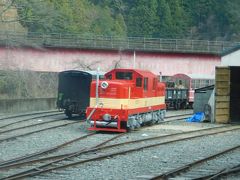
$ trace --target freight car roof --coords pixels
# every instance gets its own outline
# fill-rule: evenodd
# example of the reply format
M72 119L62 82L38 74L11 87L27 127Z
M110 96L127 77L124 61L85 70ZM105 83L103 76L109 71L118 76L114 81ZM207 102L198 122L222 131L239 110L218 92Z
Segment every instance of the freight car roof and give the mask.
M176 78L191 79L214 79L215 78L214 75L204 74L176 74L172 76L174 77L172 78Z
M97 73L97 71L87 71L73 70L69 70L60 72L61 73L65 74L63 73L67 74L70 73L81 74L85 72L86 73L88 73L92 75L96 75ZM106 72L99 71L98 74L100 75L104 75Z

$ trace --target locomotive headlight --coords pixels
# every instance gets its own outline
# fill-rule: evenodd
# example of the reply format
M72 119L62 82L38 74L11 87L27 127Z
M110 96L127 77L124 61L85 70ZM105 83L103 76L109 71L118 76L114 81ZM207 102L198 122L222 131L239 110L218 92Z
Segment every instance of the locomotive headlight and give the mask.
M101 88L104 89L105 89L109 86L108 82L104 81L101 83Z
M111 119L111 115L107 114L104 114L103 116L103 120L108 121L112 120Z

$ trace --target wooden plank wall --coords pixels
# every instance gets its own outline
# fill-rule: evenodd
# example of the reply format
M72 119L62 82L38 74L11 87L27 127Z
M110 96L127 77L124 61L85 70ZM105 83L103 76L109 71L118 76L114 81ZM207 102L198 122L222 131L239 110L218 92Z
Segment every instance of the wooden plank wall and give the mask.
M215 121L218 123L229 123L230 121L230 68L228 67L216 67L215 82Z

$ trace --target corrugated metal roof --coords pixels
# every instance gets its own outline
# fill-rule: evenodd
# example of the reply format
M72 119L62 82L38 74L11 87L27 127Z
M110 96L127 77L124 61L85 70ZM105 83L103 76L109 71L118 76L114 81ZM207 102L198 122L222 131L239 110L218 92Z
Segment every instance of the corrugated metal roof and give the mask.
M196 94L198 92L200 92L208 90L213 90L215 87L215 85L211 85L209 86L208 86L196 89L195 90Z
M221 55L222 57L232 53L236 51L240 50L240 44L230 49L224 50L222 54L221 52Z
M97 71L87 71L73 70L65 70L67 71L63 71L59 73L73 73L78 74L87 73L92 75L96 75L97 73ZM98 74L100 75L104 75L106 72L99 71Z
M215 75L203 74L188 74L188 76L192 79L215 79Z

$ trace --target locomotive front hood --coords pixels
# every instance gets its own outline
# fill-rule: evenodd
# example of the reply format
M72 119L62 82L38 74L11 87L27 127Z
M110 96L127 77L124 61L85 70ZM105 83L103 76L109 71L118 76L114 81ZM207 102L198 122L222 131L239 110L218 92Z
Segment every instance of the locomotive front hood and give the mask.
M125 98L129 98L129 93L131 89L134 85L134 83L130 82L127 80L113 80L115 81L109 80L105 80L103 81L99 81L98 88L98 92L96 92L96 81L93 81L91 85L91 97L96 97L96 93L98 93L99 98Z

